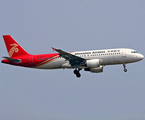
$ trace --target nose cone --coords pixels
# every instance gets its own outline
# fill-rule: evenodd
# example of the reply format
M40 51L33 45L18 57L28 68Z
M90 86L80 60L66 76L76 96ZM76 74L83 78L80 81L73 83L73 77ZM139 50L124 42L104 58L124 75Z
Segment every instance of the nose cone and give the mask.
M141 53L138 57L140 61L141 60L145 58L144 57Z

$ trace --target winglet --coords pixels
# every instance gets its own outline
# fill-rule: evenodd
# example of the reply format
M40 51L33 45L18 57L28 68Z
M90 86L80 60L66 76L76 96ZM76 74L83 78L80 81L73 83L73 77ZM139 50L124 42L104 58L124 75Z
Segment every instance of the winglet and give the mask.
M52 47L53 51L57 50L56 49Z

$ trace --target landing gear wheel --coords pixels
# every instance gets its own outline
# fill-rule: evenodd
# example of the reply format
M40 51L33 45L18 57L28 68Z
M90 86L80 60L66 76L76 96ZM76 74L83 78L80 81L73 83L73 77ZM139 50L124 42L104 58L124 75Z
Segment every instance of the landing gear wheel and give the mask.
M78 72L76 75L78 78L81 77L81 74Z
M123 64L124 70L124 72L127 72L126 66L127 65Z
M127 72L127 69L124 69L124 72Z
M75 74L79 73L78 72L75 68L74 73Z
M81 70L77 69L79 70L76 69L73 71L77 78L78 76L78 78L82 76L81 75L79 72Z

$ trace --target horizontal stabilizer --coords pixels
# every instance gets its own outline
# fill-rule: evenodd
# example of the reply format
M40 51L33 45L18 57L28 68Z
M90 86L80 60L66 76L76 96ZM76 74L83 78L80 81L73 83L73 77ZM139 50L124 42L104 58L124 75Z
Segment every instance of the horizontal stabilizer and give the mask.
M19 59L15 59L8 57L2 57L8 60L9 61L16 63L20 63L22 61Z

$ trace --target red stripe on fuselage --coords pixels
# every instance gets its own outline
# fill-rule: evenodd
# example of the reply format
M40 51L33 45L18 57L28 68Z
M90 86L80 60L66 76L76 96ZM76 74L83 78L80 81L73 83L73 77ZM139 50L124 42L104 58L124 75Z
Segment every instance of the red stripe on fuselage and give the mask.
M40 59L44 59L42 61L37 64L36 63L34 67L40 66L45 64L51 62L59 57L59 55L57 54L55 55L54 55L50 57L42 58L38 58L38 61L40 61Z
M54 60L55 59L59 57L59 54L57 53L53 54L48 54L34 55L25 55L17 57L14 57L14 59L19 59L22 61L19 63L15 63L7 60L5 59L1 61L4 63L14 65L26 67L34 67L46 64L47 63Z

